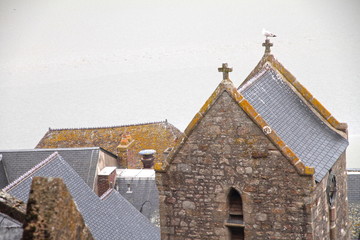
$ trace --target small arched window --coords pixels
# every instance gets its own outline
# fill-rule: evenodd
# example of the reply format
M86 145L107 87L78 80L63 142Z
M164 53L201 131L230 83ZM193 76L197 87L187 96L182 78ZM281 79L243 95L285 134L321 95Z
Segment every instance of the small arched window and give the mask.
M230 239L233 240L244 240L244 227L245 227L243 215L243 206L242 199L240 194L236 189L232 188L231 188L228 195L228 218L225 223L225 224L228 228L230 233Z
M337 190L336 179L335 175L330 172L329 174L327 186L326 190L328 199L328 201L331 207L334 205L336 197Z

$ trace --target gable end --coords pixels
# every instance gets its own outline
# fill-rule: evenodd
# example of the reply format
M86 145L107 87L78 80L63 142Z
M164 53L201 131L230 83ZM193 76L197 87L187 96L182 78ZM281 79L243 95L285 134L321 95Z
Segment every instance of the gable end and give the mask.
M250 103L239 93L231 81L225 78L218 86L210 97L205 103L200 110L194 117L184 132L184 136L174 148L166 160L162 163L156 164L154 168L158 172L166 172L172 162L177 154L181 149L185 143L192 132L203 118L211 107L221 95L225 91L229 94L238 105L252 120L256 125L262 129L264 133L267 137L281 152L289 161L295 168L300 175L314 175L315 169L312 167L305 166L301 160L296 155L273 130L266 132L265 129L270 128L266 122Z

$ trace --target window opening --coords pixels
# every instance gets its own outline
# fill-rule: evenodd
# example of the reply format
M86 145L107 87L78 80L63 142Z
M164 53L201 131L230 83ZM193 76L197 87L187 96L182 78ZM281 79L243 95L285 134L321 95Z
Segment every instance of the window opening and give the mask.
M228 219L226 220L225 224L229 229L230 235L230 239L233 240L244 240L244 230L245 224L244 226L243 210L243 206L242 199L240 193L236 190L232 188L229 193L228 197L229 211Z

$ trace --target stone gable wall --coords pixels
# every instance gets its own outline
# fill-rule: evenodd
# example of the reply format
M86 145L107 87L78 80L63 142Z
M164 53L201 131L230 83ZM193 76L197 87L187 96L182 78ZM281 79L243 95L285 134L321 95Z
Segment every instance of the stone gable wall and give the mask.
M331 239L340 239L344 240L349 239L350 235L350 225L348 215L347 186L347 180L345 154L342 154L333 167L331 171L336 177L336 181L337 189L335 200L333 207L335 212L331 215L330 210L330 206L327 195L326 190L328 182L329 172L319 184L318 182L316 189L313 194L312 213L313 218L314 240ZM330 225L336 226L332 234L330 231Z
M52 178L34 177L32 182L24 225L23 240L44 239L57 239L61 240L65 239L88 240L93 240L92 235L85 223L81 214L78 210L76 205L66 186L60 178Z
M195 240L206 239L229 239L229 231L223 224L228 218L228 193L231 187L235 188L242 196L245 226L245 239L305 239L305 236L312 234L312 227L309 223L310 214L307 210L305 203L310 201L310 194L314 187L314 181L312 176L300 176L289 162L274 146L263 133L241 109L229 95L224 92L206 114L196 127L174 159L166 173L157 173L156 178L160 196L161 236L163 240L174 239L191 239Z

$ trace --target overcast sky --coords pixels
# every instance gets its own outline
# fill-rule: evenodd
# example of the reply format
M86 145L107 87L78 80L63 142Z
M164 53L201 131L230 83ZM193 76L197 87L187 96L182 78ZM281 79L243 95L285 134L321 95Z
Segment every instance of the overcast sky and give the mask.
M225 61L234 69L230 76L235 85L239 85L256 65L263 53L261 29L265 27L277 34L272 51L276 58L327 107L338 120L348 123L351 136L360 134L360 27L360 1L354 0L228 1L155 1L35 0L0 0L0 149L14 149L33 148L49 128L95 127L167 120L181 130L184 129L221 80L222 76L216 69Z

